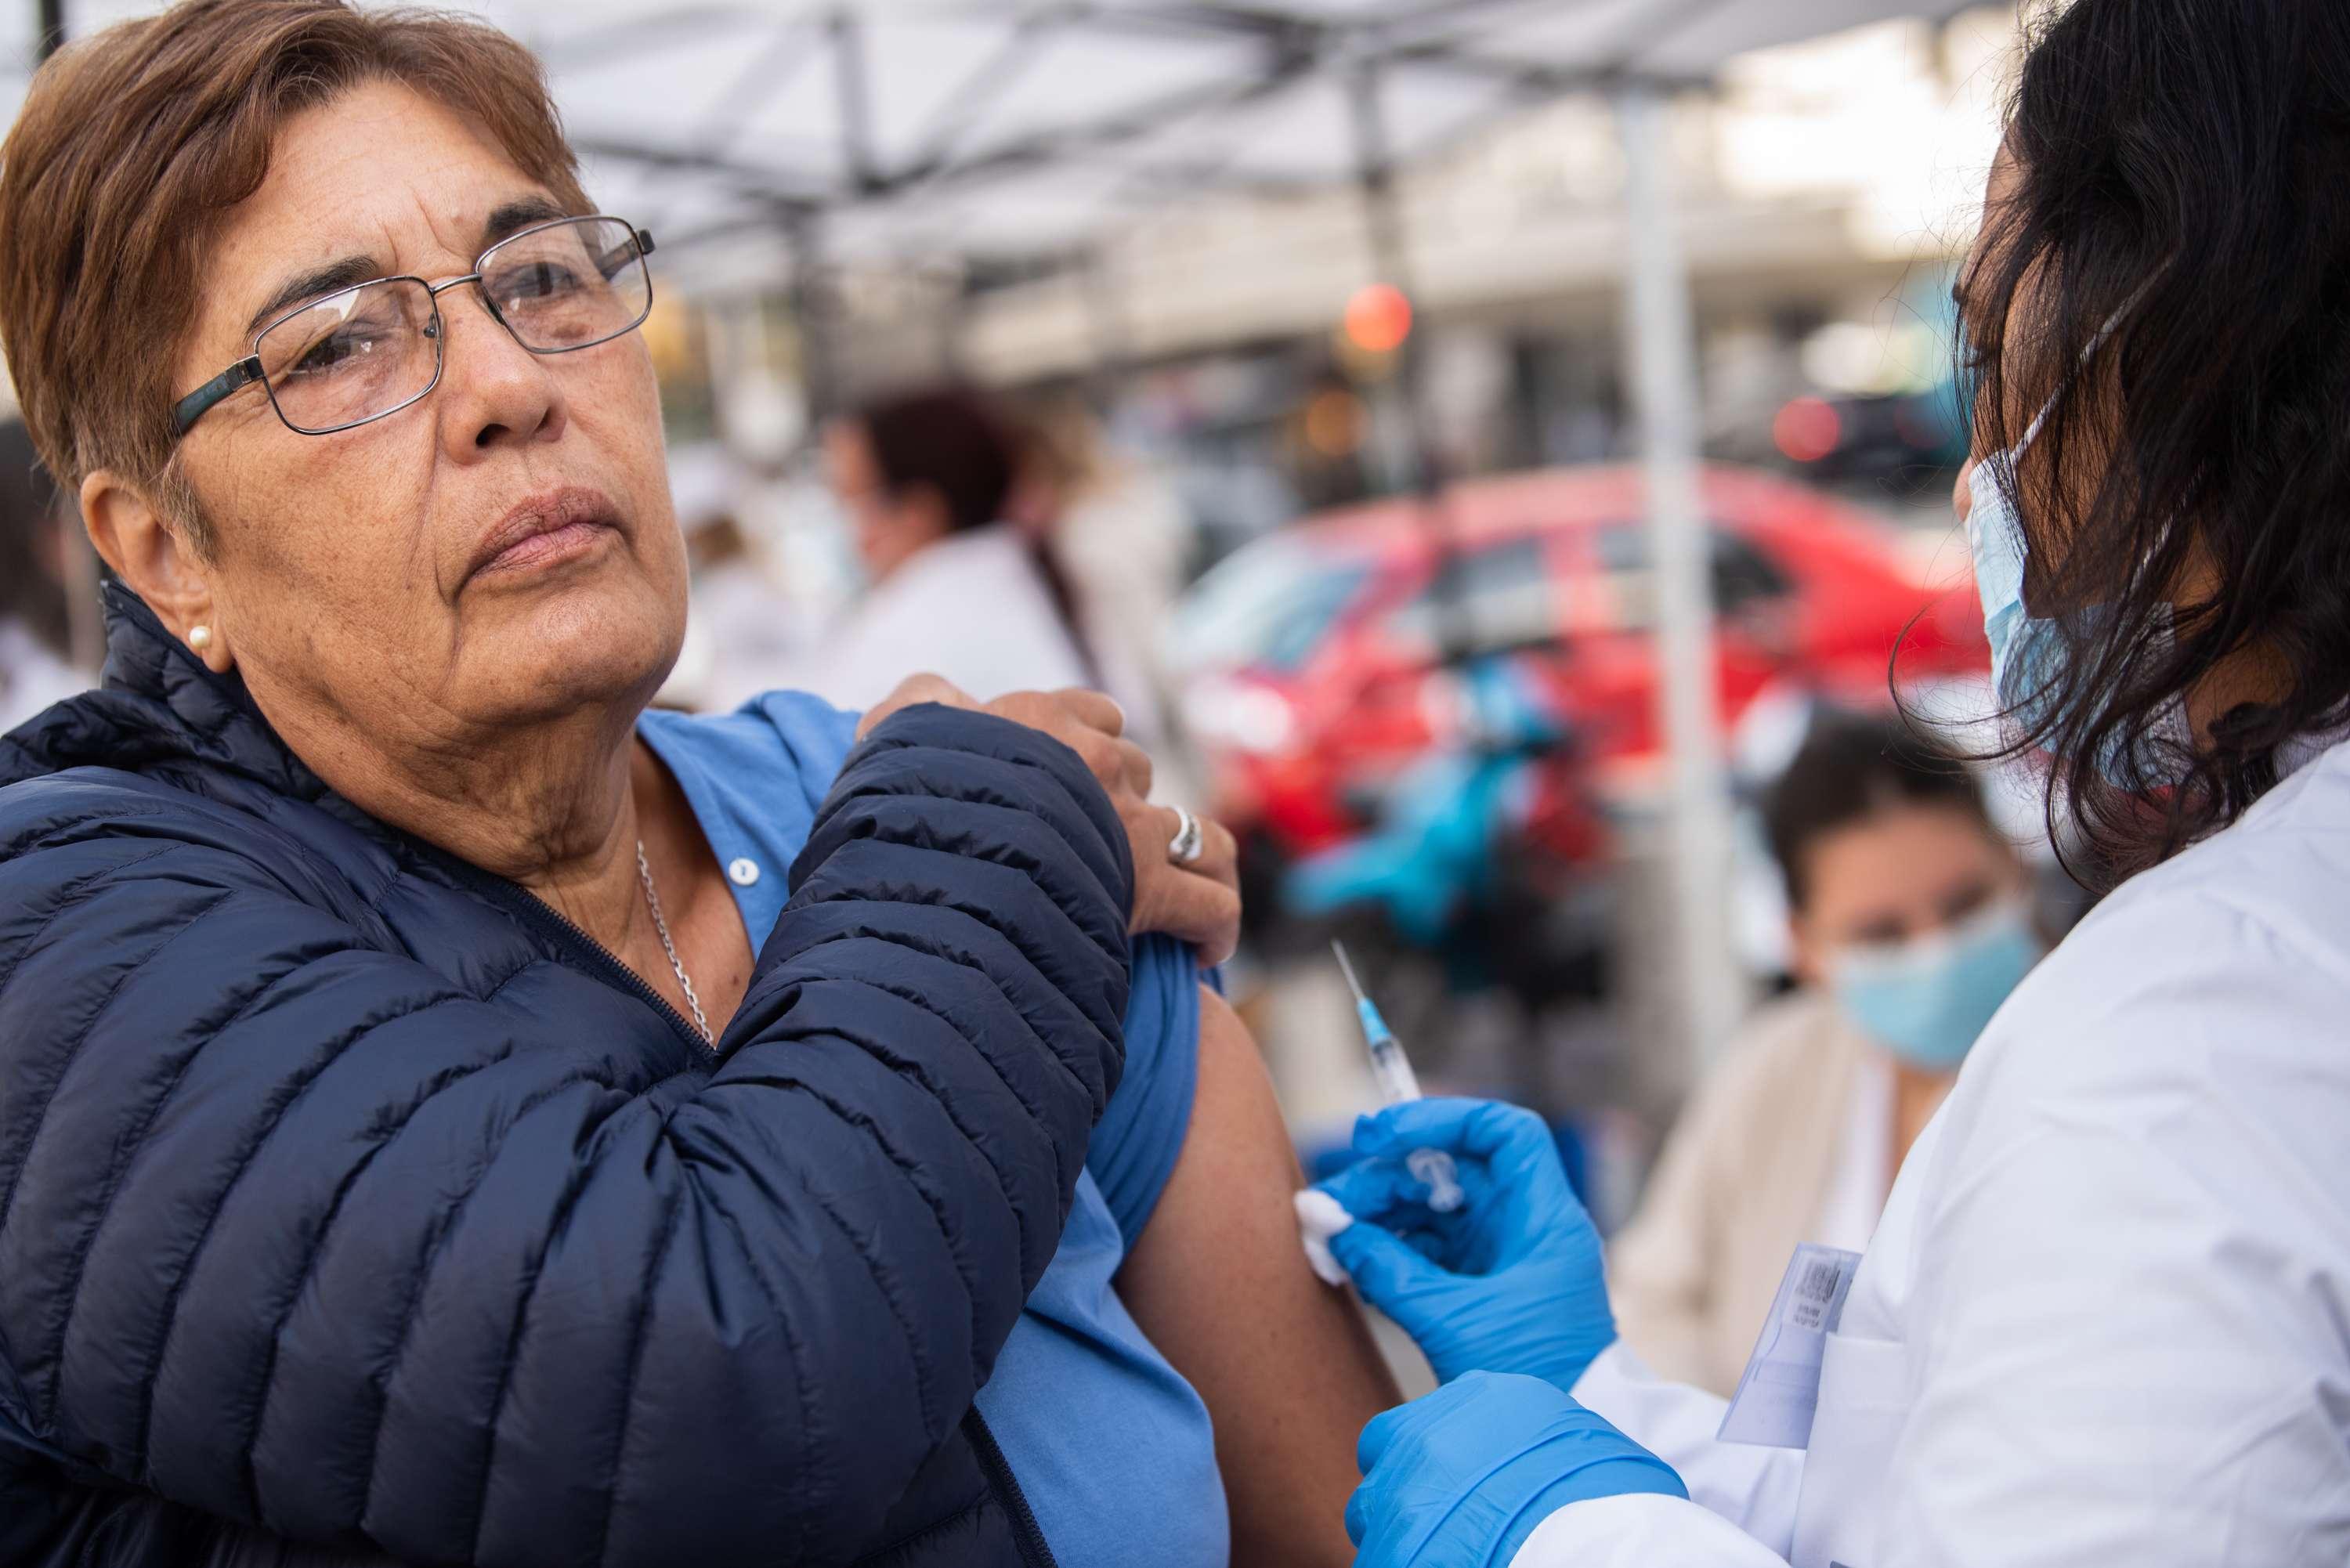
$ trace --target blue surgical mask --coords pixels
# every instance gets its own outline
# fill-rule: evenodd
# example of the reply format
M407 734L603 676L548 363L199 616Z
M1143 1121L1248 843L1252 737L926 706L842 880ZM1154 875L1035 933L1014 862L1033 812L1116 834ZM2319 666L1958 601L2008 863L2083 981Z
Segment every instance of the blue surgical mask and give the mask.
M2068 633L2091 645L2110 619L2106 606L2090 606L2060 618L2029 617L2021 594L2028 546L2011 499L2015 463L2039 430L2037 420L2015 447L1978 462L1969 477L1970 508L1966 526L1990 649L1992 682L2002 709L2033 731L2062 721L2056 708L2058 685L2068 654ZM2118 747L2097 760L2100 773L2117 788L2138 788L2163 781L2158 754L2147 750L2126 766ZM2149 739L2183 744L2188 735L2183 703L2175 694L2154 718L2146 733Z
M1970 508L1966 530L1990 649L1992 681L2002 706L2012 706L2012 691L2027 693L2045 687L2050 637L2036 631L2019 638L2030 622L2021 596L2028 547L2011 498L2014 465L2037 432L2037 421L2015 447L1978 462L1969 476Z
M1829 986L1846 1016L1865 1033L1905 1060L1928 1071L1950 1071L1960 1064L1999 1007L2037 961L2042 951L2022 899L2000 902L1954 926L1900 943L1842 950L1829 958Z
M2013 501L2017 466L2064 392L2062 387L2048 400L2014 446L1978 462L1969 475L1970 505L1966 529L1990 650L1992 683L2002 708L2033 731L2057 721L2055 695L2067 656L2067 629L2084 642L2092 642L2109 618L2104 606L2092 606L2060 619L2029 616L2022 596L2028 545ZM2100 772L2117 787L2132 787L2158 779L2152 757L2136 758L2137 765L2124 768L2118 753L2098 759ZM2165 741L2184 742L2187 734L2183 705L2174 697L2147 732ZM2110 317L2080 358L2084 365L2118 326L2128 304Z
M2065 652L2062 625L2054 618L2029 617L2022 597L2028 547L2012 500L2016 465L2039 432L2042 421L2036 418L2017 445L1978 462L1969 476L1970 507L1966 527L1990 650L1992 683L2002 707L2034 727L2043 721L2055 679L2062 672Z

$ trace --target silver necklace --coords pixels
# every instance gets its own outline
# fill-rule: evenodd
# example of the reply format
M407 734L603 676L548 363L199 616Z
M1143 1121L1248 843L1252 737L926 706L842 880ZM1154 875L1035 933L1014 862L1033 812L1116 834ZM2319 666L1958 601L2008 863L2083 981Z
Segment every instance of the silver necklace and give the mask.
M639 839L636 846L637 863L648 904L662 946L690 1007L694 1023L707 1044L714 1044L714 1038L691 980L678 955L666 923L646 858L642 844Z

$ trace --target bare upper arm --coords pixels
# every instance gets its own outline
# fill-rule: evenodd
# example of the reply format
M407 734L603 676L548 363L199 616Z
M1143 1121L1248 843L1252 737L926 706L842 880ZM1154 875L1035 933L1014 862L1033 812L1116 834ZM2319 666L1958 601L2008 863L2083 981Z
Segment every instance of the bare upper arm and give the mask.
M1365 1422L1401 1399L1355 1302L1311 1274L1299 1243L1291 1197L1303 1181L1268 1075L1247 1028L1221 997L1202 990L1198 1081L1185 1147L1150 1219L1117 1278L1118 1293L1142 1330L1201 1396L1211 1413L1232 1516L1235 1568L1263 1563L1305 1568L1354 1559L1342 1521L1347 1499L1359 1480L1354 1445Z

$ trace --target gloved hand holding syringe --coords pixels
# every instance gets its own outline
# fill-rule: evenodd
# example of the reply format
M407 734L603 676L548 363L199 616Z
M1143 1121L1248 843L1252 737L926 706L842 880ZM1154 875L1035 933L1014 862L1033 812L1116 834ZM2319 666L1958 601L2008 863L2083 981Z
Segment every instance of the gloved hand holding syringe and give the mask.
M1417 1077L1401 1046L1360 984L1342 942L1333 940L1332 949L1353 997L1365 1034L1373 1071L1386 1102L1392 1105L1423 1098ZM1351 1220L1346 1212L1326 1196L1309 1189L1297 1195L1303 1244L1315 1272L1328 1283L1339 1284L1347 1276L1326 1249L1327 1236ZM1448 1213L1459 1209L1466 1198L1453 1157L1442 1149L1425 1147L1410 1151L1404 1163L1412 1177L1430 1189L1426 1206L1434 1212Z

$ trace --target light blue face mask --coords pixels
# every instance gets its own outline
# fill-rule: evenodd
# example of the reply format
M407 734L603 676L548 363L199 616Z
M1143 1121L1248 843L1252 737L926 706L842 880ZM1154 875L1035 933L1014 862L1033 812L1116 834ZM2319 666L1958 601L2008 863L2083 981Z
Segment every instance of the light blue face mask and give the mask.
M2062 395L2062 387L2048 400L2014 446L1978 462L1969 475L1970 504L1966 530L1989 645L1992 681L2001 708L2034 732L2059 720L2054 700L2068 653L2068 628L2083 643L2093 642L2106 617L2104 606L2092 606L2062 618L2029 617L2022 596L2028 545L2012 501L2017 466ZM2151 755L2126 760L2117 753L2099 759L2099 771L2116 787L2133 788L2161 780ZM2188 738L2183 705L2175 696L2149 726L2148 736L2178 743ZM2084 364L2115 330L2128 305L2110 317L2080 358Z
M2025 613L2022 592L2027 552L2022 527L2011 500L2014 466L2039 431L2037 420L2015 447L1979 462L1969 476L1970 510L1965 527L1989 644L1993 684L2002 707L2012 709L2018 701L2044 689L2054 670L2051 655L2062 656L2054 621L2031 619Z
M2042 952L2022 900L2002 901L1946 929L1898 944L1842 950L1829 959L1828 983L1841 1008L1856 1025L1906 1061L1929 1071L1950 1071L1960 1064L1999 1007L2037 961Z

